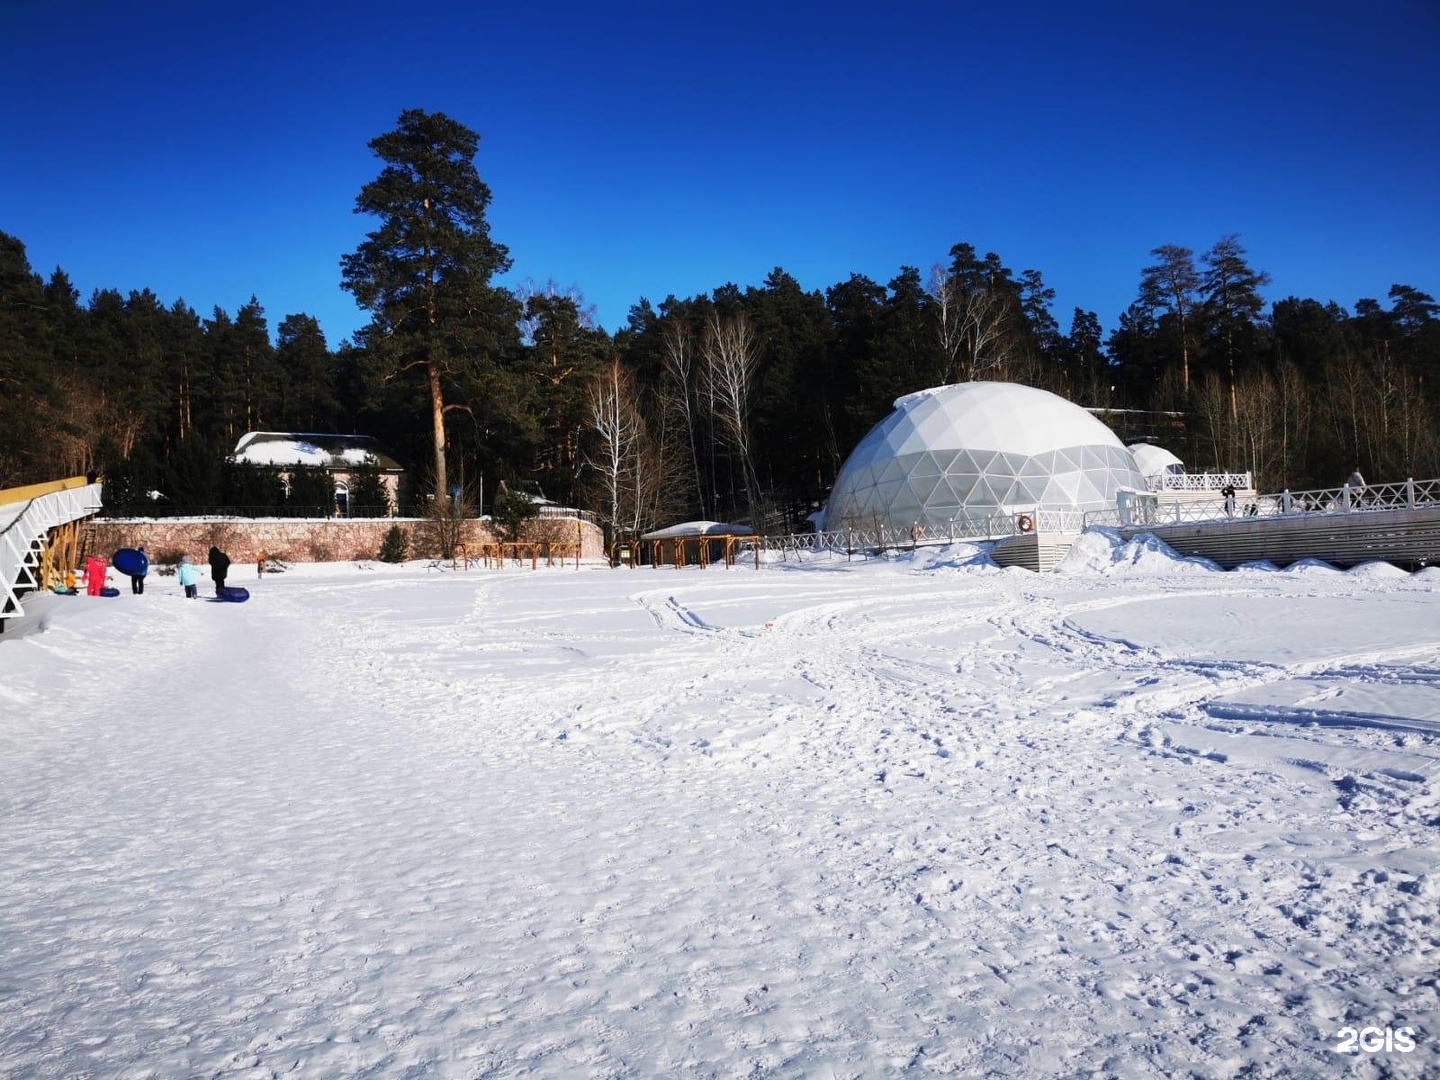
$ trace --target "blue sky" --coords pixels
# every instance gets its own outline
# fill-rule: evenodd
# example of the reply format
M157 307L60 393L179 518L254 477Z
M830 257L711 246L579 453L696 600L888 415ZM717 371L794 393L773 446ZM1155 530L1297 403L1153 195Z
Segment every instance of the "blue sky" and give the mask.
M554 281L582 292L607 330L621 327L633 302L758 283L777 265L819 290L859 272L884 283L908 263L926 272L960 240L1045 276L1063 330L1076 306L1096 311L1108 333L1131 300L1151 248L1171 242L1201 250L1236 232L1255 266L1272 274L1271 300L1292 294L1352 305L1399 282L1440 294L1440 63L1440 7L1431 0L1379 0L1375 3L1096 3L980 5L965 3L500 4L256 3L237 5L0 0L0 229L21 238L38 273L63 267L81 290L151 287L167 304L181 297L203 315L259 297L273 328L290 312L315 314L333 346L366 320L339 284L339 261L372 226L352 212L356 194L380 169L366 145L409 107L444 112L482 134L477 166L492 190L491 229L515 259L507 284Z

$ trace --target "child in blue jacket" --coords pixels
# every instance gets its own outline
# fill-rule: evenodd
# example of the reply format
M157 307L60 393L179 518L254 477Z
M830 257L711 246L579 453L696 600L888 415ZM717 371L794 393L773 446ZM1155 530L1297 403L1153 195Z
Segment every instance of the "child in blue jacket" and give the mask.
M201 573L198 567L192 563L188 555L183 555L177 570L177 576L180 584L184 586L186 598L198 598L198 584L201 579Z

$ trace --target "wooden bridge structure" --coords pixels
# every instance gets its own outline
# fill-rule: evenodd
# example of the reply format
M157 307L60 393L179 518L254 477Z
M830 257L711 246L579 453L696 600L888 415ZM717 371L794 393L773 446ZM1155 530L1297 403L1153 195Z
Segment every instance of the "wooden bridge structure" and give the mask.
M8 621L24 614L22 597L33 590L50 588L78 565L82 544L81 523L101 509L101 485L89 478L81 476L30 486L0 490L0 632Z

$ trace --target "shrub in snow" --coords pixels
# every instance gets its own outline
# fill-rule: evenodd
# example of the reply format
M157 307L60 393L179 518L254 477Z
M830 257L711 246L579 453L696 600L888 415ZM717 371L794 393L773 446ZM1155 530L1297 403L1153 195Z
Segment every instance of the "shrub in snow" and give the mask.
M379 560L388 563L402 563L408 558L410 546L408 535L403 527L397 524L391 526L387 531L383 539L378 556Z

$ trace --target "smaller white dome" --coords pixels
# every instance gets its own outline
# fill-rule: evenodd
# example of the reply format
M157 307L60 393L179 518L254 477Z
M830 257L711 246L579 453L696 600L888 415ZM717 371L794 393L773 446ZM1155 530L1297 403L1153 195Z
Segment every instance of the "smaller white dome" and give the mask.
M1185 470L1183 463L1175 454L1161 447L1145 443L1136 443L1128 447L1137 469L1147 481L1169 474L1183 474Z

